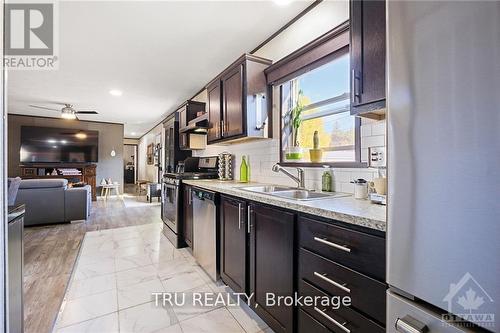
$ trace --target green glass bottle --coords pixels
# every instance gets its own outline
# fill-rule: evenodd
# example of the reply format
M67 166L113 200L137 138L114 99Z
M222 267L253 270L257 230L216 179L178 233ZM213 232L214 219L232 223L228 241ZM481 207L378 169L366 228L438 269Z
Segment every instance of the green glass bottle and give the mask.
M329 170L325 170L323 173L322 178L322 191L327 192L331 192L332 190L332 176ZM327 168L326 166L325 169Z
M242 159L240 167L240 182L244 183L248 182L248 167L247 165L245 156L242 156Z

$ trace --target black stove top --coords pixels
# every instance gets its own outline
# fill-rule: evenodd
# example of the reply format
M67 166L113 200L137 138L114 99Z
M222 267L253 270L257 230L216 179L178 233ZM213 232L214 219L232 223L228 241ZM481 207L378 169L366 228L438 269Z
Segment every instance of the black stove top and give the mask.
M166 173L164 174L164 178L183 179L214 179L218 177L218 173L216 172L185 172L183 173Z

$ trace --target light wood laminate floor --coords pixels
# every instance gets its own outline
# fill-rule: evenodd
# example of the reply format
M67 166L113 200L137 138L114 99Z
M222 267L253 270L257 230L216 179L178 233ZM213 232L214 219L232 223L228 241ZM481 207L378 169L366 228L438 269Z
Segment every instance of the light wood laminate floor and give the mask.
M78 253L84 235L87 231L91 231L152 223L161 223L159 203L148 204L144 196L134 197L134 188L126 190L124 201L111 196L106 202L99 200L93 204L90 218L84 223L60 224L49 226L33 227L25 228L24 237L24 301L25 333L43 333L51 331L68 284Z

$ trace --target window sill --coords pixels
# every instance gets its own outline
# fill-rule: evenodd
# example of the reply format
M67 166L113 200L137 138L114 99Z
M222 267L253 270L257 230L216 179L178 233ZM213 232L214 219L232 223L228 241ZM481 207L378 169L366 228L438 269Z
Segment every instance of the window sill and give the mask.
M368 168L368 164L363 162L328 162L320 163L300 162L281 162L277 163L281 166L286 167L298 167L319 168L324 166L328 166L334 168Z

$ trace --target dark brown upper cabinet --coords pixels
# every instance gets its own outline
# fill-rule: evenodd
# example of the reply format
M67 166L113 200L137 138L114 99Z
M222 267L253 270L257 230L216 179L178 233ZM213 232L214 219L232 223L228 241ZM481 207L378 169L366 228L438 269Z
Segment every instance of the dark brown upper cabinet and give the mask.
M220 140L222 138L221 127L222 114L221 83L220 79L215 79L207 88L207 96L208 98L207 109L209 120L209 127L207 135L207 142L210 143Z
M189 123L205 114L205 103L188 100L179 107L176 112L178 113L179 117L179 131L184 132L188 127Z
M225 70L207 86L209 126L207 141L209 144L225 141L244 140L258 138L266 138L271 136L270 127L268 122L270 110L267 89L266 78L263 70L272 63L270 60L251 55L245 54L236 61Z
M268 324L273 331L278 333L293 332L294 312L294 307L273 305L266 301L266 295L270 293L281 296L292 296L294 289L293 285L294 267L294 230L295 214L290 212L258 204L252 204L248 206L249 212L249 262L249 269L250 275L249 280L250 288L249 292L254 295L253 300L254 311Z
M350 5L350 32L351 40L350 44L351 84L351 114L369 117L379 119L383 118L383 111L379 111L385 108L385 102L386 94L385 87L386 77L385 73L386 53L386 31L385 0L351 0Z
M221 278L234 292L243 293L247 292L247 214L246 201L240 200L224 196L221 196L220 209L221 254L220 270Z
M243 64L238 66L237 66L228 73L222 78L223 96L223 135L225 138L229 138L243 135L245 125L243 119Z

